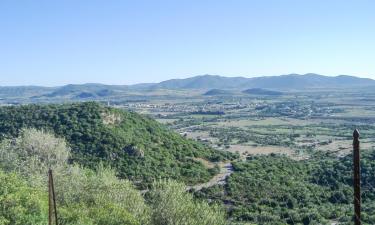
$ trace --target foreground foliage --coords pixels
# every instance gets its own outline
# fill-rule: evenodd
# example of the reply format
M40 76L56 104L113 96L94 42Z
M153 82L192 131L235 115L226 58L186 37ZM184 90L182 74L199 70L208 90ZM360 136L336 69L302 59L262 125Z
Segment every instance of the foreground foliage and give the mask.
M195 224L218 225L223 225L227 223L224 217L224 211L219 207L214 204L211 208L206 201L196 201L191 194L186 194L186 186L178 182L162 181L160 182L154 183L152 191L150 193L149 198L153 209L152 224L165 224L184 225Z
M33 129L22 130L20 137L10 140L4 140L0 146L0 205L0 225L11 225L15 224L24 225L43 225L47 223L47 174L48 168L53 168L59 218L59 224L66 225L171 225L179 224L184 225L216 225L224 224L225 220L224 214L218 206L210 206L206 202L194 200L192 194L186 192L186 185L173 181L160 181L154 182L146 200L130 181L117 178L114 170L107 168L101 163L93 170L74 164L69 164L67 159L71 152L63 140L55 137L51 134ZM159 212L165 211L166 207L165 203L176 206L171 213L160 215Z
M47 193L40 190L36 188L31 187L17 175L12 173L7 174L0 170L0 225L6 225L10 224L15 225L37 225L46 224L47 218Z

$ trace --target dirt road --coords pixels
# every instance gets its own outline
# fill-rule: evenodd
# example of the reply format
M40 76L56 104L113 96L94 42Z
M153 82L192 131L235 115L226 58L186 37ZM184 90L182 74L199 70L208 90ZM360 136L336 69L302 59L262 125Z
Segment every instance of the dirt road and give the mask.
M226 163L224 164L220 164L220 173L214 176L212 179L205 183L199 184L192 186L188 187L188 190L193 189L194 189L197 191L201 190L203 188L207 188L213 186L217 184L225 184L226 180L226 178L232 174L233 172L233 167L231 163Z

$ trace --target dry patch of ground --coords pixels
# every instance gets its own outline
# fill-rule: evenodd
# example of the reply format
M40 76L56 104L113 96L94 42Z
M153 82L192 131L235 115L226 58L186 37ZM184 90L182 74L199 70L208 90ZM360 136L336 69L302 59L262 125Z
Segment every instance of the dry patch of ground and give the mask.
M156 121L160 122L158 123L166 124L175 122L177 119L156 119Z
M220 173L216 175L209 181L205 183L195 185L187 188L188 190L193 189L197 191L201 190L202 188L206 188L219 184L225 184L226 180L226 178L232 174L234 170L233 171L233 167L231 163L222 163L218 166L220 167Z
M214 163L205 159L201 158L193 158L193 160L200 162L207 168L213 168L217 165L221 165L220 164L216 163Z
M115 125L121 123L122 119L120 114L113 113L107 112L106 113L102 113L101 115L103 122L103 124L108 125Z
M227 150L234 153L238 153L237 152L241 155L265 155L273 153L280 154L285 154L289 156L293 155L295 151L291 149L286 147L276 146L258 146L238 145L230 145L230 146Z
M328 151L337 152L341 155L342 154L346 154L351 153L353 149L351 140L333 140L332 143L330 143L326 145L320 145L316 147L316 150L324 151ZM360 145L361 149L370 149L375 148L375 143L373 142L367 142L366 140L362 140Z
M248 119L244 120L235 120L219 122L217 124L218 126L231 127L239 127L256 126L277 125L307 125L312 124L312 122L308 120L295 119L291 118L266 118L264 119L256 119L252 120Z

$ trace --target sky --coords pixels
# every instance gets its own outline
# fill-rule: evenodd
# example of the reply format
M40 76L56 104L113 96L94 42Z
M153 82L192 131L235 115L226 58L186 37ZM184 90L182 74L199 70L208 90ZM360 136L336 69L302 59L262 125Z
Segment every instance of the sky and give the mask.
M317 73L327 75L349 74L364 77L375 78L375 1L371 0L212 0L73 0L56 1L52 0L0 0L0 86L11 85L37 85L52 86L74 83L130 84L156 82L174 78L183 78L205 74L252 77L298 73Z

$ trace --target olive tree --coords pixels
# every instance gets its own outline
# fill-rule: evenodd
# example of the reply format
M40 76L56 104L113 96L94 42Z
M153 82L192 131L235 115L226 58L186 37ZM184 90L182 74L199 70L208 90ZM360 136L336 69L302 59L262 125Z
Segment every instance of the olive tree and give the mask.
M14 173L6 173L0 170L0 225L45 225L47 220L47 193L40 190L36 188L31 187L16 174Z
M60 224L79 224L75 218L81 220L88 217L91 222L84 223L87 224L149 224L149 219L150 211L145 202L143 197L139 191L135 189L133 185L130 181L116 178L114 170L99 165L95 171L89 169L85 169L76 165L71 167L62 174L56 177L56 185L57 199L59 204L69 206L64 209L64 219ZM109 223L98 223L107 219ZM77 212L80 218L77 218ZM128 221L136 221L131 223Z
M157 225L226 225L225 214L221 208L217 205L210 206L206 201L201 201L194 199L193 195L187 192L186 191L186 185L174 181L158 181L153 184L153 187L150 193L150 203L153 211L152 214L152 224Z
M68 159L70 155L70 151L64 139L58 138L52 134L47 132L34 129L23 129L21 132L19 137L12 139L5 139L0 145L0 166L6 171L12 171L18 173L32 183L37 184L45 181L49 167L58 173L66 168Z

